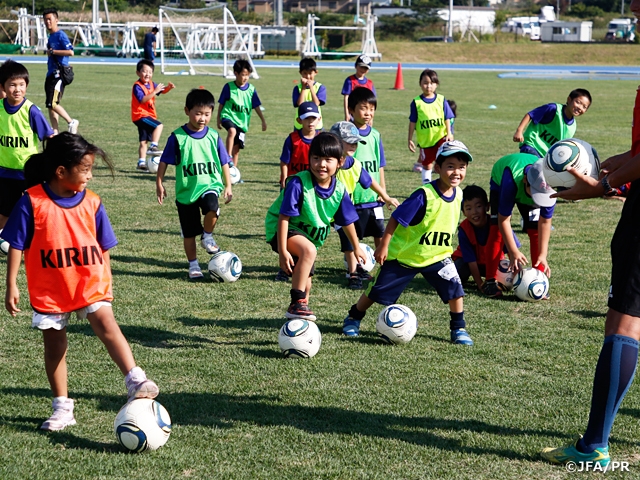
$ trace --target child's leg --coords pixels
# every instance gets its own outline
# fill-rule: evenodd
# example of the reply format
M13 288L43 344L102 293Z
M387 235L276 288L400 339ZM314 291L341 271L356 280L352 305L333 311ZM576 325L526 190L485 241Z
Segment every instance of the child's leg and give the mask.
M0 214L0 230L3 229L6 224L7 220L8 222L8 217Z
M151 140L152 144L157 145L159 144L160 139L163 129L163 124L160 123L153 131Z
M204 235L208 235L212 234L218 219L217 211L209 211L204 217L203 225L204 227Z
M358 262L352 249L349 251L345 251L344 253L344 257L347 264L347 272L350 273L356 272L356 267L357 269Z
M237 167L238 163L239 153L240 148L239 145L234 145L232 152L232 160L235 166Z
M317 249L313 243L305 237L301 235L294 235L287 240L287 248L292 256L299 257L293 272L292 279L292 289L306 292L306 298L309 294L306 288L311 286L309 281L311 270L315 261L317 253Z
M449 300L450 314L450 332L451 342L455 344L468 345L473 345L473 341L466 330L466 323L464 318L463 297L460 297Z
M197 263L197 258L196 239L195 237L183 238L184 249L189 262L196 261Z
M235 138L237 132L235 128L231 127L227 130L226 146L227 152L231 155L233 155L234 144Z
M425 184L431 182L432 178L433 163L431 163L425 166L423 164L423 169L421 173L422 177L422 181L424 185Z
M144 159L146 158L147 148L147 141L145 140L139 142L139 159Z
M46 374L54 397L68 397L66 354L68 345L66 328L59 330L50 328L43 331L44 349L44 358Z
M102 306L95 312L87 314L87 318L96 336L100 339L107 349L110 356L124 375L128 374L130 370L136 366L130 347L115 319L111 306Z

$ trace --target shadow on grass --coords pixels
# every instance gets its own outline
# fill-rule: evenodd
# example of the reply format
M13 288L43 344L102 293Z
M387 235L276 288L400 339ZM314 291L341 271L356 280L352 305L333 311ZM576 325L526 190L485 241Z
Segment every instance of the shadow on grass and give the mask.
M180 233L177 231L154 229L120 229L123 231L135 233L145 234L164 235L175 237L179 238Z
M568 312L586 319L593 319L595 318L600 319L604 319L606 316L606 312L602 312L587 310L573 310Z
M177 270L181 270L181 274L186 277L186 273L185 262L171 261L166 261L155 258L121 255L115 254L111 256L111 262L120 262L130 264L141 264L147 266L152 265ZM124 272L127 273L135 273L133 272ZM154 276L158 275L154 272ZM146 275L148 275L147 271Z
M244 330L249 329L253 329L275 331L279 330L282 325L286 320L282 318L251 318L238 320L234 319L207 319L190 316L176 317L177 321L188 327L213 326L224 328L237 329Z

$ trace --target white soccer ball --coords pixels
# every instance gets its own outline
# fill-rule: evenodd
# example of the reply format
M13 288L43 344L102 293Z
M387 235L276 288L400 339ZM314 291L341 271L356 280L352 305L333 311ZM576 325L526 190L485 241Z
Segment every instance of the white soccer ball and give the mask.
M0 252L5 255L7 255L9 250L10 245L7 241L0 237ZM0 236L2 233L3 229L0 229Z
M279 331L278 342L280 348L286 358L310 358L316 355L320 348L321 344L321 334L316 324L313 322L302 319L293 319L286 322Z
M525 301L534 302L540 301L548 294L550 286L549 281L546 275L538 269L530 267L519 271L514 280L513 286L516 296L520 299Z
M405 344L410 342L416 334L418 325L416 316L408 307L399 304L395 304L386 307L379 315L376 322L376 330L381 339L387 343L392 344Z
M234 185L240 182L241 178L241 176L240 172L238 168L234 166L230 166L229 168L229 172L231 180L231 184Z
M233 253L226 251L220 251L213 255L208 264L208 269L211 279L217 282L235 282L240 276L242 272L242 264L238 256Z
M588 175L598 178L600 163L596 151L588 143L581 140L572 138L560 141L551 146L543 160L543 173L547 184L553 188L558 188L563 189L570 188L575 185L576 181L575 177L570 173L565 170L569 167L573 167L579 174Z
M147 159L147 168L150 173L155 174L157 173L159 166L161 156L149 156Z
M374 269L376 262L374 255L374 249L363 243L359 243L360 247L365 255L365 260L366 260L365 264L362 264L363 269L367 272L371 272ZM344 264L345 268L349 268L345 259Z
M496 277L496 281L502 291L511 291L513 287L514 275L513 271L509 271L509 266L510 262L506 259L501 259L499 264Z
M114 421L114 429L118 442L128 451L138 453L148 450L156 450L166 443L170 435L172 427L170 417L167 411L161 404L154 400L141 398L130 401L121 408Z

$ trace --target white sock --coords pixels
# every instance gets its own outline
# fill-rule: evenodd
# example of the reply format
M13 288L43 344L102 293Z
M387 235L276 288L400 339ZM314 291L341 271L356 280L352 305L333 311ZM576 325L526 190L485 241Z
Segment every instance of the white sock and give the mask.
M190 261L189 262L189 268L192 268L199 267L199 264L197 259L194 260Z
M212 238L212 232L207 233L206 231L203 231L203 239L210 238Z
M150 147L157 147L158 145L157 143L153 142L151 142L150 145Z
M422 175L422 180L423 184L425 184L431 182L432 176L432 170L431 170L424 168L423 169L421 173Z
M125 382L127 383L132 380L131 379L135 377L139 378L142 377L146 378L145 373L140 367L136 366L135 365L128 373L125 377Z
M139 160L137 161L142 162L146 162L145 158L139 158Z

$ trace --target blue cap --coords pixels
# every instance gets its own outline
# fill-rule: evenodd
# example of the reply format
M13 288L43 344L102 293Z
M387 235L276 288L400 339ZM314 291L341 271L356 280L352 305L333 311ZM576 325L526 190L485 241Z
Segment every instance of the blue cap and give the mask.
M314 117L319 118L321 115L318 106L313 102L304 102L298 106L298 116L301 120L310 117Z

